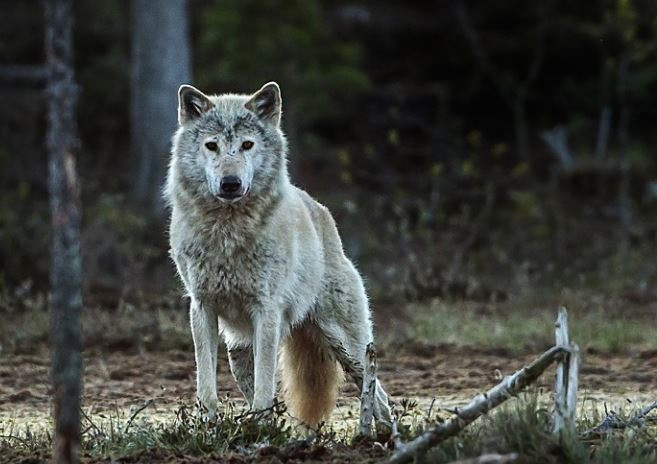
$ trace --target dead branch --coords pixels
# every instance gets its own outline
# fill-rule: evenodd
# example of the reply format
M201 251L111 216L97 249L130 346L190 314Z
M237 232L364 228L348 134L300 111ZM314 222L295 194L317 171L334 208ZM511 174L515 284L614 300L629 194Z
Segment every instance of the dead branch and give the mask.
M603 421L594 428L583 433L584 437L598 434L602 434L614 429L623 429L634 426L641 427L645 424L646 420L652 420L653 418L646 417L652 410L657 409L657 402L654 402L638 411L633 417L628 420L624 420L618 416L614 411L608 412Z
M377 354L373 343L368 343L366 350L366 356L367 364L364 371L361 398L361 404L359 428L359 434L365 436L371 435L372 431L371 427L373 419L374 406L376 387Z
M567 371L568 367L564 360L557 362L555 384L555 404L553 424L553 430L556 435L563 429L567 419L567 381L568 375ZM566 347L569 343L567 311L564 307L559 307L558 316L555 325L555 334L556 346Z
M566 401L566 407L568 423L571 430L574 432L576 423L576 407L578 388L578 382L580 358L580 351L578 345L574 343L570 343L570 352L568 355L568 379Z
M546 351L538 358L512 375L507 377L500 383L486 392L475 397L468 405L458 410L457 415L440 424L435 425L394 453L387 464L398 464L412 461L414 457L425 452L442 441L457 434L477 418L504 402L509 398L516 395L533 382L555 361L561 359L569 353L569 348L562 346L555 346Z
M571 344L569 340L568 325L568 317L566 308L560 306L555 326L555 332L556 346L561 346L569 349L569 354L563 359L557 362L556 378L555 383L555 406L554 413L553 430L555 434L559 434L565 428L573 433L575 426L576 404L578 385L579 363L579 347L575 344Z

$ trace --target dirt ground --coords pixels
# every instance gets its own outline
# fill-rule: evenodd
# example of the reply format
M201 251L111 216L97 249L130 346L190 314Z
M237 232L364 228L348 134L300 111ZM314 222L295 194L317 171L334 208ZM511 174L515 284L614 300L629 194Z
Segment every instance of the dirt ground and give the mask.
M435 397L434 412L464 404L468 399L498 382L501 375L510 374L533 359L536 355L513 355L505 351L449 346L433 346L420 345L380 350L379 372L384 385L394 401L406 398L414 399L426 410ZM193 351L172 350L161 352L94 352L85 354L85 380L83 406L88 414L128 411L143 404L145 400L153 399L149 415L166 419L182 403L193 404L195 385ZM588 352L583 353L580 382L580 401L586 411L603 409L604 403L612 405L642 404L657 399L657 349L622 355ZM50 414L49 355L45 347L39 349L37 354L8 356L0 360L0 422L13 420L18 425L43 425ZM357 402L358 392L354 386L345 384L333 420L349 419ZM219 364L218 388L220 396L228 394L235 399L241 398L224 359ZM540 386L548 393L552 389L553 369L541 378Z

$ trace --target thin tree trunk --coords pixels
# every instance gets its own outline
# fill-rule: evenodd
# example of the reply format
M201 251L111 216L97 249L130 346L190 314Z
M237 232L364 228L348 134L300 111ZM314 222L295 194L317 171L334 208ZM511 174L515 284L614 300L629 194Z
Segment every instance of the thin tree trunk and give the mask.
M529 140L528 127L525 106L525 101L524 97L516 96L513 106L515 140L515 143L517 152L520 160L527 161L530 159L529 154Z
M45 4L46 24L46 44L49 102L48 115L47 143L49 154L49 187L52 222L51 291L51 318L52 372L55 424L54 461L58 463L78 462L78 451L80 439L80 401L82 362L81 357L80 314L82 305L81 288L80 230L79 189L75 162L78 149L78 140L76 123L77 89L74 78L72 37L73 33L72 0L47 0Z
M621 270L625 271L629 252L629 245L630 231L632 219L632 207L630 193L630 162L628 154L628 129L629 113L627 101L627 88L629 69L629 56L626 51L621 58L619 66L619 85L618 89L620 113L619 116L619 145L621 162L621 175L619 187L619 254Z
M187 0L131 0L132 56L131 99L131 142L135 166L133 182L133 195L137 202L149 208L159 216L163 216L165 211L161 193L169 157L170 141L177 124L177 91L180 85L191 81L191 65L188 26Z
M606 156L609 140L611 120L611 110L608 105L605 104L602 108L600 113L595 151L595 159L599 161L603 160Z

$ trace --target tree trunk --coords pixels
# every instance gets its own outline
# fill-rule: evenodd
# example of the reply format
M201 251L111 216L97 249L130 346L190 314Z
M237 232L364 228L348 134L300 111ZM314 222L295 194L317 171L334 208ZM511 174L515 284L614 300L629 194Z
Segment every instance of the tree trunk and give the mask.
M52 221L51 287L51 313L52 375L55 419L54 462L61 463L77 462L80 437L80 400L82 364L80 348L80 315L82 304L81 287L80 228L79 190L75 164L78 141L76 122L77 88L74 80L72 31L73 25L72 0L47 0L45 4L46 24L46 44L49 106L48 112L47 144L49 155L49 186Z
M628 146L629 142L628 129L629 113L627 97L627 88L629 77L629 53L625 52L621 57L619 65L619 81L618 88L619 110L619 126L618 133L621 169L621 175L619 187L619 251L620 267L623 272L626 270L629 253L630 231L632 220L632 206L630 192L630 161L628 153Z
M131 113L131 141L135 167L133 181L133 195L137 202L151 209L156 215L163 216L165 211L161 193L169 157L171 138L177 125L177 92L179 85L191 81L191 69L187 11L187 0L131 0L132 40Z
M529 150L529 138L527 121L525 107L525 98L518 96L515 99L513 106L514 120L515 142L518 156L521 161L527 161L530 159Z

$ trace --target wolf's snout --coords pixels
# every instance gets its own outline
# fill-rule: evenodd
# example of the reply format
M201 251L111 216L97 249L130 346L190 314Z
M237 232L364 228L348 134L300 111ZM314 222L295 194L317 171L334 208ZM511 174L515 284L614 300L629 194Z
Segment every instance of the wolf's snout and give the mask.
M239 192L242 186L242 183L239 177L231 175L222 177L220 181L220 194L223 196L236 196Z

